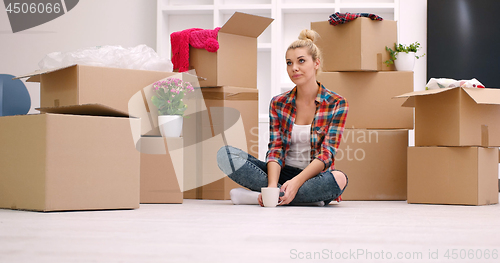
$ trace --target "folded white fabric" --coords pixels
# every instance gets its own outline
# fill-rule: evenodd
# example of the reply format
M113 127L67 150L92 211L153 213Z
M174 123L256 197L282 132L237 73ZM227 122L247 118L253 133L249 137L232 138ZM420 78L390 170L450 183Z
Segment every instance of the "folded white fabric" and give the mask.
M444 88L462 87L469 88L485 88L484 85L474 78L470 80L458 80L443 78L431 78L427 84L426 85L426 90Z

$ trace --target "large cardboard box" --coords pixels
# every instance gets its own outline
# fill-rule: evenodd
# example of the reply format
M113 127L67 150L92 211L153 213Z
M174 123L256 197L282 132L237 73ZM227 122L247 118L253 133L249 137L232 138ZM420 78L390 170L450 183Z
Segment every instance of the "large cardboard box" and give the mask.
M398 97L407 98L403 105L405 107L415 107L415 146L481 146L486 147L491 146L500 147L500 114L500 90L494 89L459 88L448 88L420 91L404 94Z
M404 92L413 92L413 72L392 71L390 72L324 72L318 75L318 79L326 88L331 90L346 98L349 104L349 111L345 126L349 128L384 129L413 129L413 110L410 108L402 108L401 104L405 101L401 99L393 99L393 97Z
M190 149L185 148L185 152L189 154L191 162L198 163L197 167L188 167L186 171L192 171L184 176L192 177L184 180L186 189L192 189L184 192L184 198L194 198L224 200L230 199L229 192L232 188L241 187L224 174L217 165L216 152L225 145L230 145L241 149L258 158L258 89L225 86L216 88L201 88L207 113L196 121L192 119L187 122L184 128L192 131L196 128L202 140L198 140L197 146ZM193 180L192 175L194 171L197 177ZM192 187L188 185L194 185L200 187Z
M126 209L139 208L139 154L132 136L132 129L140 129L140 119L130 118L125 114L94 105L83 105L88 109L87 114L98 116L47 113L46 114L0 117L0 144L3 148L0 152L0 208L42 211L92 210L107 209Z
M257 88L257 38L270 24L275 19L237 12L235 12L231 18L222 26L218 33L219 50L215 53L209 52L204 49L198 49L190 47L189 58L190 67L194 68L199 76L206 79L200 81L201 87L230 86Z
M140 142L140 150L141 154L140 159L140 203L183 203L182 183L183 177L183 164L184 160L182 152L183 148L183 138L145 137L141 137ZM178 150L175 154L171 154L169 150L174 150Z
M105 105L123 112L129 112L129 101L131 97L145 87L157 81L174 75L179 73L127 69L81 65L74 65L72 66L38 71L17 77L18 78L30 77L26 82L40 82L40 107L49 107L66 106L84 104L100 104ZM143 134L147 134L146 130Z
M471 147L408 147L408 203L447 204L476 205L481 205L494 204L498 203L498 148Z
M342 138L338 152L335 157L335 168L342 171L347 175L349 180L348 185L342 196L343 200L406 200L407 170L407 164L408 130L376 130L354 129L345 129Z
M388 20L378 21L374 21L368 18L360 17L350 22L335 26L330 25L328 21L316 22L311 22L311 28L319 33L320 37L316 43L322 51L323 56L322 67L323 71L329 72L342 71L381 71L394 70L394 66L387 67L383 62L390 59L389 52L386 51L386 46L393 49L394 45L397 41L397 22Z

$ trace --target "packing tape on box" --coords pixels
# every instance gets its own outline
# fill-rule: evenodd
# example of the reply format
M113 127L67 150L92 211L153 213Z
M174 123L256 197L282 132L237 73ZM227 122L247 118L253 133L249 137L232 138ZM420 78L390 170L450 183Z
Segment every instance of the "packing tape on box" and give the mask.
M203 92L203 98L206 100L258 100L258 93L254 92L239 92L235 93L227 92Z

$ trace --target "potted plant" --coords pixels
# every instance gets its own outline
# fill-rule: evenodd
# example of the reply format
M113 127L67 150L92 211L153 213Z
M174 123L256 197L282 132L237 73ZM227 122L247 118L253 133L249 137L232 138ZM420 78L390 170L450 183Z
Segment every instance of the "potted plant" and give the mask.
M151 99L152 103L158 108L158 126L163 137L180 137L182 131L183 119L183 115L188 106L183 101L185 94L195 91L193 87L189 82L185 82L180 79L174 78L158 81L153 84L153 88L155 92Z
M420 42L415 42L409 45L399 44L395 44L394 50L388 47L385 48L390 54L390 59L384 62L388 66L394 64L397 70L406 71L412 71L415 63L415 58L418 59L426 54L420 55L422 56L417 56L416 53L420 48Z

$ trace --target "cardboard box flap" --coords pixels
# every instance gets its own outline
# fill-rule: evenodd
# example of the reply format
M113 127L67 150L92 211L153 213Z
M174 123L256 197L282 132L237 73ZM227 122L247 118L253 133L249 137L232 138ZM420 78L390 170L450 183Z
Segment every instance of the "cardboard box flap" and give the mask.
M482 88L463 88L464 91L478 104L500 104L500 89Z
M415 107L414 102L414 98L417 96L422 96L440 93L450 90L455 88L443 88L441 89L434 89L430 90L416 91L408 93L393 97L394 98L407 98L407 100L401 105L404 107Z
M446 88L427 90L411 92L394 97L395 98L407 98L407 99L402 106L407 107L414 107L414 97L419 96L431 95L440 93L445 92L449 90L460 88L464 90L476 103L481 104L500 104L500 89L478 88L470 88L453 87L449 88Z
M69 114L74 115L85 115L96 116L119 117L133 117L126 113L101 104L85 104L81 105L76 105L55 107L51 107L35 108L42 113Z
M239 12L235 12L231 18L223 25L219 32L250 37L256 38L263 33L263 32L271 23L275 19L260 16L252 15L244 13Z
M18 76L13 79L19 79L23 78L30 77L27 81L28 82L40 82L40 75L45 74L67 68L72 67L77 65L75 64L67 66L52 68L40 70L37 70L33 72L19 76Z

